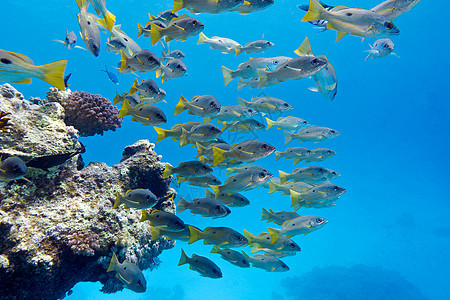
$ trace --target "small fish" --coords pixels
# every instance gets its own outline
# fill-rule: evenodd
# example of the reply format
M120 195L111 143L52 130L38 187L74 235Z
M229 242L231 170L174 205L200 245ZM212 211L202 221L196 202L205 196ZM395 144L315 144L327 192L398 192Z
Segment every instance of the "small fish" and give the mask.
M99 55L100 49L100 33L98 27L97 28L96 16L88 12L87 13L87 9L89 4L87 0L76 0L78 7L80 12L77 14L79 25L81 30L80 35L84 42L88 50L96 57Z
M182 133L180 137L180 147L187 145L189 141L194 142L201 142L210 141L216 139L222 132L219 127L215 126L214 124L208 123L203 123L193 127L189 132L183 128Z
M381 58L387 56L391 54L396 55L393 51L395 46L391 39L387 38L383 38L385 39L380 39L374 42L373 46L369 45L371 49L372 50L368 50L369 54L366 58L365 60L376 58Z
M116 194L116 200L114 204L113 209L118 208L122 203L126 207L140 209L147 209L152 207L158 202L158 198L150 191L146 189L135 189L126 191L125 195L123 195L117 191Z
M305 120L304 119L292 116L289 116L285 117L279 117L276 122L266 117L267 124L267 129L271 128L272 127L276 127L279 129L284 129L290 131L294 131L299 129L302 128L308 127L310 124Z
M244 106L249 107L259 112L266 114L280 113L294 109L291 105L284 101L280 99L273 97L265 96L261 97L252 98L251 102L245 100L239 97L238 96L239 104Z
M246 87L254 88L258 88L259 82L259 77L254 77L247 80L241 79L239 79L238 84L238 88L236 89L240 90Z
M258 40L256 41L250 42L246 44L244 45L246 46L234 46L235 51L237 57L240 53L245 52L246 54L253 53L258 53L267 50L273 46L275 44L271 42L266 40Z
M207 13L216 14L232 10L237 7L243 4L244 0L227 0L219 1L197 0L174 0L174 3L172 11L176 12L184 8L185 8L191 11L191 13Z
M253 109L249 108L238 105L229 105L225 106L222 106L221 109L218 114L215 115L210 117L204 117L204 121L209 122L213 119L217 119L219 123L220 122L226 121L230 121L232 122L241 120L248 119L256 115L257 113L258 112Z
M333 202L339 198L342 194L346 192L346 189L327 181L321 184L317 185L305 192L298 192L291 190L291 206L296 210L303 206L308 207L309 204L314 203L320 203Z
M55 41L64 44L65 47L70 50L76 48L85 50L87 50L82 47L75 45L77 40L76 34L72 31L68 32L70 31L66 30L66 36L64 41L55 39L52 41Z
M163 178L167 178L172 175L175 174L188 178L195 177L202 177L207 175L213 171L211 167L199 161L185 161L187 162L182 162L177 165L177 167L174 167L168 163L166 163Z
M138 94L122 93L121 95L116 92L116 95L114 99L113 100L113 105L115 105L119 103L123 103L126 98L133 109L137 105L141 103L142 103L141 99Z
M300 143L303 142L314 142L316 143L325 140L331 139L340 135L340 133L336 130L324 127L314 125L309 127L308 127L295 134L284 130L285 144L287 144L293 140L298 139Z
M308 183L315 184L321 183L330 180L334 179L340 176L340 174L333 170L317 166L309 166L307 167L294 169L291 174L281 171L279 171L281 184L284 184L286 181L291 180Z
M115 253L113 252L109 267L108 266L107 272L116 271L116 276L123 284L127 288L135 292L140 293L144 293L147 287L147 283L145 278L142 272L139 267L132 263L127 260L125 260L120 264Z
M213 147L214 162L213 166L214 166L223 161L228 159L232 159L237 161L248 162L252 162L266 157L275 151L275 148L271 145L265 142L256 140L249 140L239 143L233 144L228 151L223 150L216 147Z
M116 17L110 12L106 9L105 2L105 0L89 0L94 8L98 16L100 13L104 16L103 21L105 22L107 30L111 30L114 26Z
M163 236L168 239L173 240L188 241L190 237L190 234L189 225L185 224L186 225L184 229L176 232L167 230L162 227L159 227L151 226L152 235L151 236L151 241L153 241Z
M127 46L122 38L118 37L109 37L107 40L107 45L106 49L111 52L115 52L113 53L119 54L121 50L125 52L127 51Z
M178 183L185 182L189 182L190 185L204 187L209 187L209 185L218 185L222 184L220 180L215 176L211 174L201 177L197 177L185 178L181 176L178 176L178 180L177 181Z
M169 231L179 232L183 230L187 227L182 220L178 217L175 214L159 210L153 209L150 214L146 210L142 210L142 216L139 222L150 221L152 226L161 227Z
M197 198L189 202L182 197L181 196L177 205L177 213L180 213L188 209L194 214L199 214L204 217L220 218L225 217L231 213L230 209L217 200L213 198Z
M69 84L68 82L71 76L71 73L67 74L69 75L64 76L63 81L64 79L64 84L65 88L69 87L70 86L70 82Z
M232 207L242 207L246 206L250 204L250 201L244 196L238 193L231 194L225 193L221 193L218 195L216 195L209 190L207 188L206 193L206 197L209 198L214 198L227 206Z
M180 100L176 106L174 114L177 115L186 110L189 110L189 114L193 115L197 115L203 117L210 117L216 115L220 112L221 108L221 104L219 102L214 96L210 95L203 95L201 96L195 96L191 98L191 101L188 101L181 95Z
M267 172L267 170L263 167L256 165L244 165L242 166L230 168L227 169L226 174L227 175L244 171L251 170L256 172L263 171Z
M328 223L328 220L324 218L313 216L300 216L300 217L284 222L282 226L282 229L268 228L271 238L274 243L283 235L290 237L303 234L306 235L312 232L321 228Z
M395 35L399 35L400 31L393 23L383 16L370 10L358 8L350 8L343 5L337 6L328 11L316 0L310 0L309 10L301 21L327 20L327 29L333 29L337 30L337 42L349 33L353 35L371 38L380 38Z
M274 1L275 0L245 0L243 4L234 9L233 11L239 11L242 15L263 10L273 5Z
M294 159L294 164L297 164L303 160L308 159L314 155L313 151L309 149L302 147L292 147L294 148L289 148L284 151L285 152L275 151L276 159L277 161L281 158Z
M265 270L268 272L284 272L289 271L289 267L283 262L277 258L269 255L263 255L259 254L252 257L247 254L242 250L241 251L241 252L252 265L254 267L260 268Z
M20 179L22 178L25 179L23 176L26 174L28 168L22 159L12 156L14 157L9 157L2 161L0 156L0 181L10 181Z
M239 247L244 246L248 244L248 240L244 236L238 232L230 228L226 227L208 227L201 231L194 227L190 226L191 237L188 244L191 244L202 239L204 240L204 244L208 245L210 244L219 246L230 247Z
M316 148L311 150L311 152L314 154L310 157L309 157L306 159L305 160L306 163L313 162L320 162L330 158L337 154L335 151L329 149L323 148Z
M327 30L327 25L328 21L324 20L315 20L311 21L308 21L308 24L309 23L320 28L320 31L318 32L323 32ZM328 11L332 10L335 7L324 4L320 1L318 2ZM309 4L307 5L297 5L298 8L304 11L308 11L309 9Z
M250 267L250 265L247 259L239 252L235 250L225 248L221 249L221 248L215 245L213 245L213 249L209 252L213 253L217 253L221 255L221 258L231 263L232 264L242 268L246 268Z
M6 51L0 49L0 81L21 83L28 84L32 82L31 78L37 78L42 80L63 91L65 90L64 80L63 78L67 60L61 60L48 64L36 66L30 58L22 54Z
M143 33L145 37L150 37L151 35L151 25L152 23L162 28L167 28L167 26L165 22L158 20L154 20L147 23L146 23L145 27L138 23L138 39Z
M312 185L307 183L301 182L286 182L282 184L281 183L278 179L279 178L273 178L272 180L268 182L269 192L269 194L280 191L284 195L290 195L292 191L299 192L306 192L315 186Z
M152 52L148 50L140 50L133 53L132 57L128 57L124 51L119 52L121 53L120 67L119 74L129 66L131 71L148 72L158 69L160 65L160 61L158 57Z
M232 132L250 133L265 129L265 125L258 121L253 119L245 119L247 120L242 120L230 123L223 122L222 132L228 129Z
M149 97L154 103L158 103L162 101L163 101L166 95L165 91L159 88L157 84L151 79L145 79L141 81L141 83L138 82L137 78L135 78L134 82L130 89L129 94L133 94L137 91L139 91L140 95L147 100Z
M281 258L289 256L295 256L297 252L281 252L274 250L266 248L253 247L252 252L253 253L262 251L266 254L277 258Z
M177 59L172 59L174 60L169 60L166 64L166 65L161 64L159 69L157 69L156 74L157 78L161 76L161 78L162 82L181 77L185 75L187 71L187 67L186 66L181 60Z
M292 240L288 238L283 236L279 238L276 242L272 242L271 236L269 233L263 232L256 236L245 230L244 231L244 235L249 242L249 246L253 246L257 245L257 248L267 248L281 252L288 252L288 253L301 251L300 246Z
M213 185L210 186L215 193L216 197L222 193L233 193L250 190L258 187L262 185L268 181L273 175L268 171L263 171L257 172L250 170L246 171L243 171L232 176L228 177L224 184L219 186Z
M107 75L110 81L115 84L118 85L119 83L118 79L116 75L109 71L108 70L106 64L105 66L105 70L101 70L101 71L106 72Z
M121 25L114 25L112 29L110 30L111 36L108 42L109 45L113 39L116 44L117 48L116 51L110 50L116 53L120 53L120 50L123 50L128 56L132 56L133 54L134 53L142 50L138 44L132 39L122 30L121 29ZM97 22L105 27L108 26L105 24L103 19L101 19ZM110 47L110 45L107 46Z
M381 15L385 17L390 20L393 20L399 16L411 10L414 6L420 2L420 0L386 0L370 10Z
M278 66L291 59L290 57L278 56L280 57L264 58L265 57L257 58L253 58L246 62L239 64L237 70L234 71L223 66L222 67L222 73L224 78L224 82L225 86L235 78L239 78L248 79L254 77L258 77L257 69L264 69L268 71L274 71Z
M277 223L275 224L281 225L286 221L287 221L300 217L296 212L290 212L282 211L276 212L271 209L267 210L263 208L262 210L262 214L261 221L266 220L267 223L272 222Z
M193 127L197 125L202 124L202 122L186 122L188 123L180 124L176 124L172 126L170 130L166 130L161 128L155 127L154 127L158 135L158 138L156 142L158 142L168 137L172 137L174 141L180 139L182 133L182 129L185 129L186 131L190 131Z
M200 273L202 277L217 278L222 278L222 273L219 267L213 262L209 259L203 256L198 255L194 253L190 259L187 255L182 248L182 252L180 260L178 264L179 266L185 264L189 264L191 269Z
M224 38L216 36L209 38L203 33L199 33L199 38L197 44L207 44L209 45L211 49L215 49L219 50L224 54L226 54L231 53L235 51L234 47L237 46L241 46L239 43L233 40L228 38Z
M204 146L197 142L196 141L197 154L195 158L197 158L203 156L213 159L213 147L217 147L223 150L229 150L230 146L229 144L225 143L214 143L208 146L209 147L204 147Z
M134 107L131 106L129 100L125 99L122 107L118 114L119 118L121 118L129 115L133 116L132 121L143 123L141 124L145 125L149 125L154 126L163 124L167 122L167 119L163 111L159 108L153 105L147 104L139 104Z
M311 76L323 68L327 65L327 61L321 58L305 56L306 57L300 57L294 58L288 61L283 63L274 71L269 71L258 69L257 71L259 78L259 84L258 88L265 86L269 82L273 81L277 83L289 80L296 80Z
M167 28L163 28L151 22L151 44L152 46L158 42L164 35L166 38L166 42L173 40L180 40L184 41L191 37L196 35L200 33L204 28L204 24L198 20L190 17L186 15L182 15L181 17L175 18L168 24Z
M154 16L149 13L150 20L153 21L159 20L167 24L168 23L173 19L176 18L180 17L179 16L177 13L172 11L172 9L167 9L167 10L160 12L156 17Z
M162 62L166 60L171 60L175 59L182 60L185 58L185 54L180 50L171 50L173 51L168 51L166 52L162 51L160 59L161 61Z

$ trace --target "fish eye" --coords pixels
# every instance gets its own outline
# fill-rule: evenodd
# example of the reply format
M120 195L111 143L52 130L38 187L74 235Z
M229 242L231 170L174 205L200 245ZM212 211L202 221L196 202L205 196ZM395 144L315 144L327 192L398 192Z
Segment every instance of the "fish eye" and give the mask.
M352 14L354 13L348 13L345 15L350 16L354 15Z
M267 46L268 45L272 44L270 42L266 42Z
M288 107L289 105L286 103L283 104L284 107Z
M266 174L267 173L261 172L260 172L259 176L262 178L264 178Z
M313 193L317 191L315 189L311 191L313 192Z
M241 241L242 239L241 235L240 237L239 235L237 238L238 241Z
M286 265L282 265L282 268L286 268L287 266Z
M291 226L295 226L295 223L292 223Z
M247 264L247 261L246 260L242 260L243 265L244 264Z
M214 269L211 271L215 274L217 274L219 272L215 269Z
M338 174L334 171L333 170L332 175L336 175Z
M207 169L206 165L205 167L204 165L201 169L204 171L208 170Z
M295 244L293 243L291 243L290 246L291 248L295 248Z
M175 223L176 226L179 226L180 224L179 220L178 222L177 220Z
M321 223L322 221L322 219L321 218L317 218L316 221L317 223Z
M338 187L334 187L334 190L337 191L338 189Z
M265 150L269 148L270 147L266 144L263 144L262 147L263 150Z
M210 107L214 107L215 105L215 104L212 100L210 103Z
M150 195L147 195L146 198L148 201L150 199Z
M306 153L309 154L312 152L309 150L307 150Z
M150 62L154 61L154 57L150 56L148 58L149 63Z
M320 173L324 172L324 169L323 168L319 168L318 170Z
M328 150L327 153L331 154L331 150Z
M220 205L216 205L215 209L218 211L222 210L221 209L221 206Z
M314 65L318 65L319 64L319 60L316 58L314 59L313 59L311 63Z
M142 284L140 280L138 280L137 284L140 286Z
M92 48L95 50L98 48L95 44L91 46L93 47Z
M250 113L252 113L254 111L251 109L246 110Z
M389 22L386 22L385 24L385 28L389 30L393 29L394 27L393 23Z
M194 25L198 24L197 23L197 21L195 20L191 23Z
M156 118L161 118L161 114L160 113L156 113Z
M126 38L123 39L127 42L128 42L128 39Z
M329 132L333 134L337 132L335 130L331 130L331 131Z
M91 22L89 21L86 22L88 23L86 24L91 25Z

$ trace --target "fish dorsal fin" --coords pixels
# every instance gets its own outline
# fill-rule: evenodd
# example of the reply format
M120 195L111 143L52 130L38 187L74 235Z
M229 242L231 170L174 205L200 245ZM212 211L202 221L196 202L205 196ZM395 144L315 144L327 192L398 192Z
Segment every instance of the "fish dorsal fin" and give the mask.
M294 51L297 55L302 56L314 56L314 55L311 48L310 42L308 37L306 37L298 49Z
M337 12L342 10L349 9L349 7L344 5L339 5L337 6L336 6L329 11L333 12Z

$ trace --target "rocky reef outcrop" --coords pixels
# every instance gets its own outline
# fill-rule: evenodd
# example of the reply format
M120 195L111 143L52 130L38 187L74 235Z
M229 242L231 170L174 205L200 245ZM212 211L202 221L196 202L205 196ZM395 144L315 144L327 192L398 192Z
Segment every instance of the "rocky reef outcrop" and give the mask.
M27 179L0 183L0 299L60 299L77 283L83 281L99 281L104 284L102 291L110 293L123 289L122 283L106 271L113 251L121 260L127 259L137 265L143 270L156 267L159 263L157 257L163 250L173 247L173 243L161 238L151 242L151 229L148 222L139 222L142 213L138 210L120 208L112 209L116 193L136 188L149 188L157 197L166 197L175 192L169 186L170 180L162 178L164 166L160 161L161 157L154 152L154 145L144 139L124 149L122 159L118 164L111 166L101 163L91 163L84 168L80 154L85 150L78 140L78 130L64 123L64 109L58 102L48 102L38 105L26 100L8 84L0 87L0 111L8 113L10 126L6 132L0 132L0 155L4 157L17 156L28 164ZM171 199L158 204L156 208L173 211L175 206Z

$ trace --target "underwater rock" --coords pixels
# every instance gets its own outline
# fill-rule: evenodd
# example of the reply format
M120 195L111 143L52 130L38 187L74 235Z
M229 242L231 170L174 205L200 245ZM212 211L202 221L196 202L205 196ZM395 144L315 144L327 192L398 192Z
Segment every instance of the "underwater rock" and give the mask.
M160 162L161 157L154 152L154 145L145 139L125 148L120 163L112 166L95 162L79 171L79 155L73 156L49 173L30 167L25 177L32 182L20 180L0 184L0 299L61 299L77 283L83 281L100 281L104 286L102 292L111 293L123 289L122 283L105 271L114 251L121 262L126 259L135 264L142 270L155 268L159 263L157 256L164 250L174 247L174 242L162 238L152 242L149 222L139 222L142 211L122 208L112 209L116 193L136 188L148 188L158 197L168 196L175 192L169 187L170 179L163 179L164 164ZM78 149L82 146L77 139L77 131L63 122L64 111L58 103L47 103L38 106L16 98L8 99L0 98L0 110L11 112L12 132L0 133L0 153L6 156L15 155L29 159L38 155L67 153ZM173 212L175 205L171 199L159 204L156 208Z

